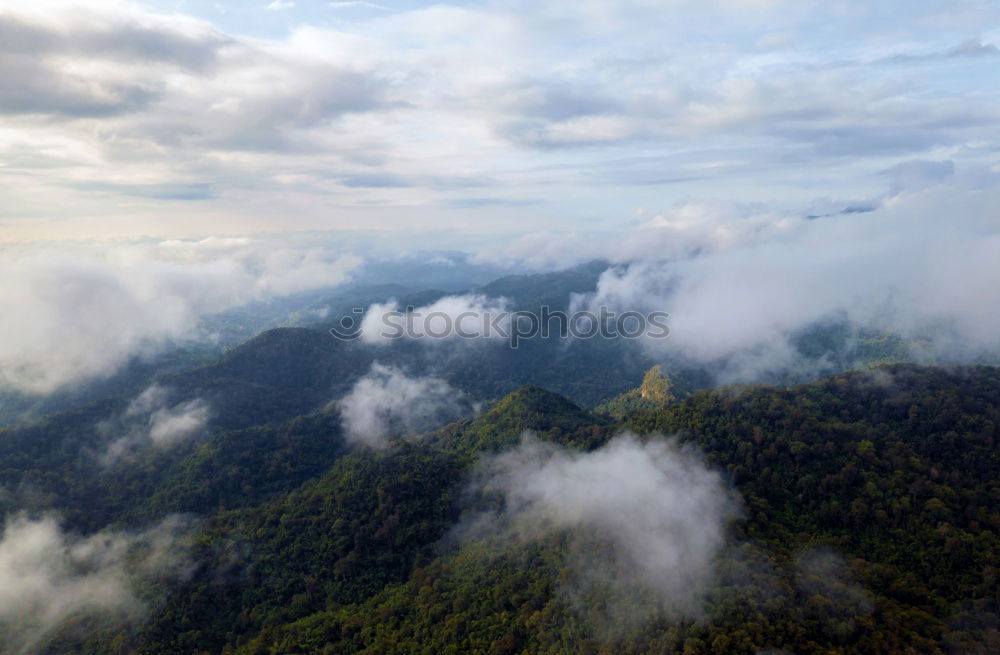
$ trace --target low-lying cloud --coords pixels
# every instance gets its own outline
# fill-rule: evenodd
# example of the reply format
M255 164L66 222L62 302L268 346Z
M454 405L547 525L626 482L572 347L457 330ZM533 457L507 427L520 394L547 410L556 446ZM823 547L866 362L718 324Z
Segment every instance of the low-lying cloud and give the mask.
M725 239L706 236L685 242L687 254L670 249L664 257L638 257L604 272L594 293L575 297L574 309L606 307L616 311L665 311L671 314L671 338L645 342L655 356L691 364L713 366L724 380L749 380L802 363L795 341L805 331L821 325L848 324L851 329L893 334L921 345L915 356L931 361L965 361L1000 351L1000 237L993 221L1000 199L973 176L965 176L962 189L934 186L884 197L872 211L839 213L814 219L777 220L753 230L740 227L712 230L711 234L740 234L739 238Z
M496 533L519 540L533 540L556 534L567 533L566 564L575 575L564 591L588 613L603 605L609 614L598 618L601 626L645 618L660 610L675 616L693 616L701 613L700 599L713 574L715 559L726 538L726 523L736 508L719 475L709 469L697 454L659 436L644 441L626 432L594 452L574 451L527 436L518 448L497 456L483 465L476 486L503 499L501 512L484 516L469 529L469 536ZM583 601L596 595L604 602L599 604Z
M298 248L281 243L212 238L199 241L169 241L108 246L18 247L0 252L0 276L5 282L0 291L0 385L29 392L46 393L86 379L111 374L134 357L152 354L174 342L210 336L197 334L200 318L255 300L344 283L362 261L354 255L334 253L321 248Z
M391 439L416 434L442 425L463 415L469 407L461 392L453 388L443 379L432 377L411 377L398 368L375 362L365 376L359 379L348 394L337 403L341 414L346 436L349 441L374 447L385 447Z
M132 401L118 421L104 421L100 427L106 433L125 432L113 440L102 457L106 464L115 463L145 447L168 448L204 432L211 416L211 409L208 403L199 398L176 402L171 400L171 390L154 383Z
M192 527L190 521L178 516L169 517L156 526L140 532L102 531L87 537L63 532L56 517L29 518L23 514L7 517L0 543L0 650L6 653L25 654L41 652L49 639L66 626L69 619L103 619L117 622L141 619L147 608L133 587L141 579L184 577L191 572L184 545L184 537Z
M479 294L467 294L446 296L428 305L417 307L402 307L396 300L370 305L361 324L361 342L376 345L386 345L396 338L404 338L420 340L430 345L452 340L456 338L505 340L509 332L508 301L504 298L492 298Z

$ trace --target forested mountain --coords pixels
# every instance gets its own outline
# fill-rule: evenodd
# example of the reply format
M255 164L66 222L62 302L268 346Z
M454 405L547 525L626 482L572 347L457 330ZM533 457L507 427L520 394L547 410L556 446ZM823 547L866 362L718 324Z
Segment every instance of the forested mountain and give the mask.
M316 410L343 394L375 361L388 362L413 374L438 376L478 400L493 402L524 385L549 388L591 408L630 390L645 371L659 362L667 365L672 385L682 394L715 385L714 366L684 361L681 353L652 352L639 341L625 338L568 339L532 337L513 348L501 340L452 341L443 349L419 340L401 339L375 345L358 341L342 342L328 332L344 319L359 321L358 311L393 299L399 307L423 307L447 297L477 296L502 301L510 311L567 311L575 294L593 293L608 263L597 261L556 272L502 277L482 285L456 289L453 276L447 290L388 284L369 284L305 294L275 304L255 304L206 318L199 331L214 338L181 343L154 356L133 359L113 376L86 381L41 396L0 388L0 426L13 426L103 400L137 395L153 383L173 388L178 398L201 399L213 405L213 425L230 428L280 421ZM865 331L835 317L791 336L801 370L776 371L773 382L792 382L858 366L908 360L908 344L893 335Z
M90 533L108 524L134 531L180 512L199 519L183 538L187 574L167 580L133 579L146 610L140 619L84 611L32 646L42 652L239 653L748 653L992 653L999 649L998 586L1000 370L988 367L940 368L896 366L843 374L795 387L747 386L700 391L678 401L657 370L637 392L644 402L622 408L617 419L586 410L563 397L536 387L521 388L473 417L375 449L345 442L336 408L264 425L218 430L177 450L141 451L125 466L84 466L74 443L87 432L74 430L110 408L95 406L2 435L6 509L58 510L67 529ZM590 540L601 528L583 506L534 524L533 514L514 514L519 496L541 485L537 503L559 496L561 475L638 452L680 464L639 504L610 505L624 516L600 519L627 532L716 475L726 498L711 559L681 550L683 567L706 573L698 594L676 598L628 573L615 550L635 547L632 542ZM646 487L631 473L621 478L590 477L562 502L596 488L593 506ZM235 378L259 364L236 351L217 367ZM0 626L12 652L18 652L17 625ZM318 360L328 351L319 345L300 361ZM654 541L666 536L646 526L639 534ZM694 521L700 512L685 511L677 520Z

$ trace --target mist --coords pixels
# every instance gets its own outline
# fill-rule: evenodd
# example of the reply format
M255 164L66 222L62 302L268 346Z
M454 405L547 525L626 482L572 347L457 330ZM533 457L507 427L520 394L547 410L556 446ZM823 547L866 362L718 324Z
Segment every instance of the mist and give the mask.
M391 439L420 433L443 425L468 413L470 408L462 393L442 379L433 377L410 376L398 368L375 362L367 373L356 382L348 394L336 403L340 411L347 439L352 442L377 448L387 447Z
M928 363L970 361L998 356L1000 343L1000 238L992 227L995 193L974 189L946 189L935 187L885 198L873 211L844 213L813 219L763 221L753 214L746 219L758 229L749 230L734 218L734 228L709 231L694 228L682 241L686 255L674 250L675 256L631 259L604 272L594 292L573 297L573 308L595 310L602 305L616 311L667 311L671 315L669 339L646 339L643 344L655 357L714 368L722 382L753 380L804 365L795 339L812 327L845 323L855 338L863 331L894 335L919 346L910 348L911 357ZM670 235L676 236L677 221L664 221Z
M48 640L62 629L67 629L69 620L89 619L119 623L141 621L148 607L136 592L135 584L142 579L184 578L192 572L183 540L192 528L191 521L175 515L146 530L129 532L109 529L87 536L63 532L55 515L36 518L18 514L7 517L0 543L0 649L7 653L24 654L41 652Z
M477 517L461 530L464 539L494 535L516 543L566 535L565 564L572 572L572 579L561 589L569 602L584 612L599 612L599 625L631 624L664 612L675 618L699 616L703 597L714 573L715 560L726 540L726 522L737 514L737 505L718 474L708 468L698 453L657 435L644 441L632 433L623 433L593 452L578 452L526 435L519 447L482 463L473 488L501 497L502 509Z
M301 247L275 240L269 242L240 238L208 238L203 240L138 242L113 244L22 246L0 250L0 277L6 281L0 292L0 331L5 335L0 348L0 385L31 393L48 393L83 381L112 374L133 357L149 356L186 341L211 341L212 334L199 331L200 318L257 300L344 283L362 261L356 255L335 253L318 246Z
M131 457L138 451L150 447L163 449L172 447L205 432L211 413L211 406L201 398L176 402L172 401L172 391L158 384L154 383L133 399L120 417L107 419L98 426L99 431L113 439L101 459L106 464L112 464Z

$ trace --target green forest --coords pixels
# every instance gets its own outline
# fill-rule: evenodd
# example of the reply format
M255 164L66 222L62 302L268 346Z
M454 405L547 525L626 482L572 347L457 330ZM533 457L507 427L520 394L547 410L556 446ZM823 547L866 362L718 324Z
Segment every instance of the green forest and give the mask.
M32 489L39 506L59 508L65 527L86 533L107 524L133 529L179 513L191 517L197 527L184 534L186 575L164 579L135 577L136 593L146 608L141 620L112 615L81 615L45 639L46 653L1000 653L998 563L1000 524L1000 457L996 449L1000 411L1000 370L990 367L943 368L896 365L837 375L799 386L738 386L675 394L663 370L650 371L641 387L593 411L537 386L518 389L474 416L422 435L410 435L380 449L352 446L344 440L335 410L221 431L187 449L147 453L126 467L83 469L73 448L89 413L103 416L101 406L55 416L39 424L6 430L1 477L5 489ZM518 447L526 434L565 453L597 453L625 430L646 441L667 434L719 476L735 504L696 610L680 613L646 598L647 588L604 589L598 584L567 594L584 526L565 526L530 539L512 539L504 532L464 533L458 528L504 501L472 484L484 463ZM601 543L589 543L590 564L601 566ZM6 494L9 506L24 508L25 502Z

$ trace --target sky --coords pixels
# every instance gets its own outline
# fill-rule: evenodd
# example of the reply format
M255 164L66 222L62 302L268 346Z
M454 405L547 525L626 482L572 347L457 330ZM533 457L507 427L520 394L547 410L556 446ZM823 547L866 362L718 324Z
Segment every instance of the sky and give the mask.
M963 174L989 177L999 171L1000 3L982 0L928 1L651 0L453 3L278 0L271 2L4 2L0 11L0 242L183 238L289 232L362 233L443 247L492 247L537 232L603 237L673 208L697 203L793 216L822 215L875 205L903 189Z
M275 297L357 282L388 260L426 268L524 273L558 269L598 258L614 265L576 306L669 312L673 319L669 356L734 366L730 380L748 380L794 356L794 334L836 317L917 340L938 334L934 357L967 362L1000 349L1000 1L573 0L455 3L280 0L245 2L0 1L0 335L0 385L42 394L118 370L133 357L202 337L199 321L210 314ZM459 309L467 296L441 301Z

